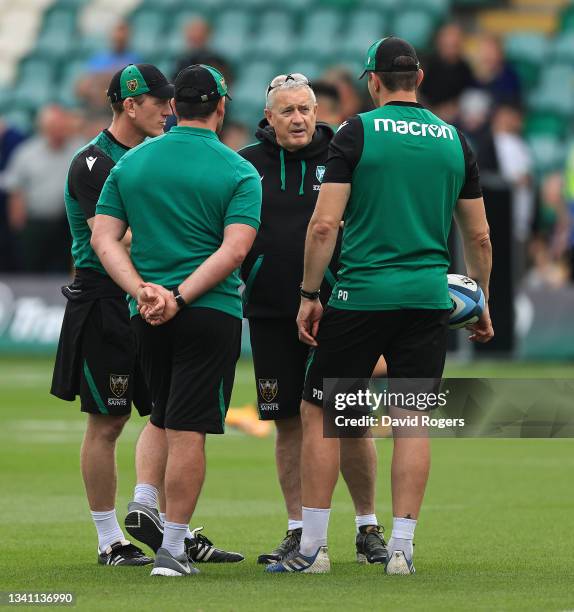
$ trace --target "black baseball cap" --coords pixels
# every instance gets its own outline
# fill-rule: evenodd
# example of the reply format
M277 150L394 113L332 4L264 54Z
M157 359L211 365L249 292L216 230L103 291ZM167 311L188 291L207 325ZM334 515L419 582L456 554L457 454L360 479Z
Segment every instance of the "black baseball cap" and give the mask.
M224 96L231 99L227 92L227 85L224 76L214 67L203 64L195 64L185 68L179 72L175 80L174 87L175 91L174 95L176 102L200 103L218 99Z
M165 76L156 66L149 64L131 64L116 72L113 76L108 89L107 95L111 102L114 103L129 97L135 97L147 93L155 97L163 99L171 99L174 94L174 86L170 84Z
M405 40L394 36L390 36L379 40L370 47L367 53L364 66L364 70L359 78L361 78L368 72L402 72L417 71L419 68L419 61L413 46ZM396 65L396 58L405 56L410 57L415 61L411 64L405 65Z

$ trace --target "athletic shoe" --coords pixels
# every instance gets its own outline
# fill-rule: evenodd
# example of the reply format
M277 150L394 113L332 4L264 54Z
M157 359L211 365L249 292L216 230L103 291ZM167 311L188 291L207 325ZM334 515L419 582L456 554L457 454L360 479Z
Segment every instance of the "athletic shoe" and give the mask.
M257 562L260 564L266 564L275 563L284 560L288 555L294 551L298 551L301 539L302 532L302 528L297 528L299 529L288 530L285 537L282 541L271 553L259 555Z
M378 525L368 525L359 527L359 532L356 537L356 549L357 561L362 564L384 564L387 560L388 553L383 535L384 529Z
M161 546L163 538L163 526L157 510L148 506L133 501L128 503L128 512L125 518L124 524L127 531L133 538L147 545L156 553Z
M155 563L150 575L155 576L181 577L199 573L199 570L191 565L186 554L179 555L175 558L166 548L159 548L156 555Z
M153 559L145 555L143 551L126 540L121 540L110 545L102 552L98 549L98 563L103 565L124 566L141 566L153 563Z
M185 538L185 548L187 556L190 562L205 563L236 563L244 560L244 555L234 552L229 552L216 548L208 538L199 533L204 527L199 527L192 530L192 538Z
M394 550L391 554L386 565L385 570L387 575L407 575L415 573L415 569L411 559L408 559L403 551L399 550Z
M270 573L288 573L292 572L307 573L328 573L330 570L330 560L328 556L328 550L326 546L318 548L315 554L311 556L304 556L297 550L292 552L282 561L275 563L268 564L264 571Z

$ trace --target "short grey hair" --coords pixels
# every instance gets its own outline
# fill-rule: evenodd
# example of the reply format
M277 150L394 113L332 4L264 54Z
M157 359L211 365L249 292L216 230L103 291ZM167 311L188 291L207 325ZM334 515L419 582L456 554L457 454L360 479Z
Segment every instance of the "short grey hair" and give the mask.
M267 89L266 96L266 102L265 109L271 109L274 102L275 94L280 91L299 89L306 89L308 92L313 104L316 104L316 97L312 88L310 87L308 79L303 80L301 79L291 78L286 80L282 83L275 85L272 84L281 77L285 77L288 75L278 75L272 79L270 85Z

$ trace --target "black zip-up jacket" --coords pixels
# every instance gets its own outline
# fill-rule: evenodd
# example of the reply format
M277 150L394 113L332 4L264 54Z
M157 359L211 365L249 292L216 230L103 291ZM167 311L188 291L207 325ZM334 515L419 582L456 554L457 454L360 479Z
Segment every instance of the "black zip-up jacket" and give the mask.
M254 165L261 177L263 193L260 228L252 248L241 267L241 275L246 287L243 295L244 315L248 318L296 318L300 301L299 289L303 276L304 246L307 227L314 210L325 168L329 144L334 133L330 126L319 122L312 140L309 145L295 152L289 152L278 145L274 131L265 118L260 123L255 135L259 142L240 150L239 154ZM321 300L324 304L329 298L336 274L340 248L340 235L334 255L321 288Z

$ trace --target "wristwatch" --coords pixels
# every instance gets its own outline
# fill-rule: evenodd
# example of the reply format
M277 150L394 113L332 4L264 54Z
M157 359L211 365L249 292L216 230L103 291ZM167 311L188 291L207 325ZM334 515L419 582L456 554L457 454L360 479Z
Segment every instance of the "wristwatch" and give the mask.
M173 287L172 292L175 298L175 300L179 309L180 309L186 306L186 303L184 299L180 293L178 287Z
M315 290L317 291L311 292L305 291L301 284L300 289L300 293L301 297L311 300L315 300L319 298L320 294L320 290Z

